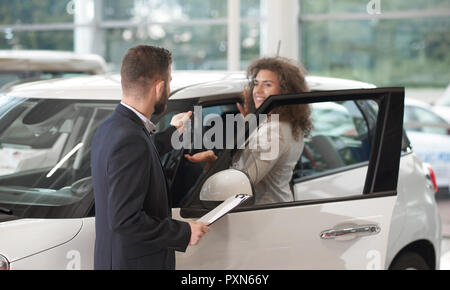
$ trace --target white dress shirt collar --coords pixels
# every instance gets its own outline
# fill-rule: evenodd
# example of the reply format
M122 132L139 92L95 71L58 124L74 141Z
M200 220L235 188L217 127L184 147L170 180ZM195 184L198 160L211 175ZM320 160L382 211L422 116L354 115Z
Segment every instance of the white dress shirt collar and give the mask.
M149 119L132 107L126 104L121 101L121 104L135 113L142 121L149 133L155 133L157 132L157 128L156 127Z

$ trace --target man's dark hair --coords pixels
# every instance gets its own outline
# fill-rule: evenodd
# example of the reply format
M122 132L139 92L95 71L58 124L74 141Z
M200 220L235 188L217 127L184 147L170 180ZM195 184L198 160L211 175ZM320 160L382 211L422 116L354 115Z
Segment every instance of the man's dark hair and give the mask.
M123 92L128 95L141 96L147 91L156 80L161 79L167 82L168 80L168 71L172 61L172 55L167 49L146 45L139 45L129 49L123 58L121 68L121 80Z

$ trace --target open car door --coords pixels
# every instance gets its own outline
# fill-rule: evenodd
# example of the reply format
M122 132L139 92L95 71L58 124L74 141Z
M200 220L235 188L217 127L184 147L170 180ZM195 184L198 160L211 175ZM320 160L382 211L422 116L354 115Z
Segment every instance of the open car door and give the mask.
M270 96L261 106L255 114L266 114L281 106L308 104L314 109L317 104L331 104L336 107L350 102L356 104L354 109L347 110L349 118L338 122L336 118L330 118L331 129L321 129L321 136L326 135L329 144L342 162L340 166L330 166L320 173L302 178L293 187L296 198L291 202L268 204L256 204L240 206L215 222L198 246L188 248L186 253L177 253L177 269L384 269L392 213L397 197L397 184L401 151L404 97L404 88L367 89L313 92L298 94ZM174 217L183 220L195 219L210 211L201 200L199 187L196 196L186 201L180 210L174 209ZM314 145L305 138L305 147L301 159L308 155L312 158L309 163L318 166L326 160L327 154L312 153ZM360 105L365 102L373 104L375 115L374 126L370 126L368 119ZM317 194L315 198L301 199L302 193ZM363 155L364 149L368 149L366 159L357 157ZM355 118L356 110L361 110L361 118ZM312 122L319 126L320 116ZM231 158L226 154L222 154L220 158ZM354 129L347 129L353 123ZM218 173L213 169L209 174ZM368 131L360 129L366 126Z

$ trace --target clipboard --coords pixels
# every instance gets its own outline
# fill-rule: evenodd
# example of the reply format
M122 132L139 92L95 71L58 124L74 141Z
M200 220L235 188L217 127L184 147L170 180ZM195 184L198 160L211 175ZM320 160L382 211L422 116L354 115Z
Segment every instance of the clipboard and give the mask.
M251 195L243 194L239 194L229 198L223 202L218 206L197 220L198 222L202 222L212 224L219 219L238 206L251 197Z

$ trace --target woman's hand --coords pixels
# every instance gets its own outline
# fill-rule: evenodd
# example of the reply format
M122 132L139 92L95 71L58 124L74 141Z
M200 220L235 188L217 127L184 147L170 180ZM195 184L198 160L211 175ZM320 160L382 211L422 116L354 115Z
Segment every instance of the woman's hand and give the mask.
M240 113L241 114L243 115L241 116L245 116L245 111L246 111L243 106L239 103L236 103L238 109Z

